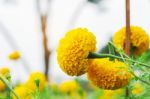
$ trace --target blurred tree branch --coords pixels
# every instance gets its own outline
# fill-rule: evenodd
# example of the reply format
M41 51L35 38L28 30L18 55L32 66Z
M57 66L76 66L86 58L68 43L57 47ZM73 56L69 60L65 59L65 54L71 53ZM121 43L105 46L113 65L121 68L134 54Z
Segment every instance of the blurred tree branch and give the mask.
M47 27L47 20L49 13L48 14L49 5L51 0L45 0L46 3L45 7L46 7L44 12L42 12L41 5L40 6L40 0L38 0L36 1L37 5L37 10L40 18L41 26L42 33L43 37L43 43L44 51L44 55L45 69L45 75L48 81L49 75L48 77L49 71L49 58L51 53L48 47L48 39L46 31ZM44 0L43 1L41 0L42 3Z

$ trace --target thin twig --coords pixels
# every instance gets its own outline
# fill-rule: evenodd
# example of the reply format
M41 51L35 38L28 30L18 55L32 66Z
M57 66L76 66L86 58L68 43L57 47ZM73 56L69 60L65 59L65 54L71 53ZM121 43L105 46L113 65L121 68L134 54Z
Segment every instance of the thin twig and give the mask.
M48 81L49 76L48 78L49 66L49 58L51 53L48 47L48 39L46 31L47 25L47 20L49 13L48 14L49 5L51 0L47 0L47 3L48 1L46 8L47 6L46 13L43 14L41 11L40 6L40 2L41 1L37 0L36 4L37 2L36 6L37 4L37 10L40 18L41 26L42 33L43 37L43 43L44 51L44 55L45 69L45 75Z

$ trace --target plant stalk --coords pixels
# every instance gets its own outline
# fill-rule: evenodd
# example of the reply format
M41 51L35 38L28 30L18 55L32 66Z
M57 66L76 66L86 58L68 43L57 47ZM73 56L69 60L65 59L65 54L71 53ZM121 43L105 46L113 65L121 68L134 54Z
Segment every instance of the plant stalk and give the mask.
M20 99L18 96L9 85L7 81L2 77L0 75L0 79L7 87L15 96L17 99Z

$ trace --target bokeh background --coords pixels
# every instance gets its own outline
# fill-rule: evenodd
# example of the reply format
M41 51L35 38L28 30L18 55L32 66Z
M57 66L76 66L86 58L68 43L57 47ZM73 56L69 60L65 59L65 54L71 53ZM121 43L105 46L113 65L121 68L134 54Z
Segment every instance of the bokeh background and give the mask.
M6 66L11 68L12 79L15 83L15 81L25 81L30 73L30 72L35 71L40 71L44 72L44 56L43 51L44 53L42 37L41 24L39 13L43 14L47 14L47 24L46 22L47 27L46 31L48 39L48 48L50 49L51 53L49 60L50 62L49 67L49 76L50 80L59 83L65 80L72 79L75 77L70 77L61 71L57 63L56 55L56 51L58 43L60 38L63 37L66 32L70 29L78 27L83 27L87 28L95 34L97 38L97 48L100 49L106 44L114 33L119 29L125 25L125 0L0 0L0 67ZM131 0L131 25L135 25L140 26L150 35L150 0ZM16 61L12 61L8 59L8 55L14 51L19 51L21 55L21 59ZM37 7L37 2L40 2L40 8ZM80 78L84 79L85 74Z

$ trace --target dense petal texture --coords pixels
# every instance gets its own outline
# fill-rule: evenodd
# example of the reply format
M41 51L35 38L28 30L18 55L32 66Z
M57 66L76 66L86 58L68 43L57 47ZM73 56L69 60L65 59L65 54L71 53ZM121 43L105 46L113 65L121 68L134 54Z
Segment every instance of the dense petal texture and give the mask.
M61 69L66 73L69 75L74 76L78 76L83 74L86 73L89 66L88 63L88 59L87 59L89 52L92 52L96 50L96 37L90 32L87 29L83 28L76 28L78 29L74 29L68 32L67 33L64 38L61 39L59 43L59 45L57 49L57 59Z
M88 79L95 85L101 88L106 89L110 89L112 90L117 89L123 87L127 85L130 77L131 77L131 75L128 71L128 70L127 66L123 63L119 61L115 60L116 61L111 61L107 58L103 58L101 59L97 59L91 60L90 66L88 72Z
M131 42L131 46L132 50L134 47L134 51L133 54L137 55L141 54L146 51L149 47L149 37L147 33L141 28L137 26L131 26L130 28L131 32L131 36L130 38ZM125 33L126 29L125 27L116 32L113 38L113 42L116 46L116 47L125 49L125 37L126 39Z

